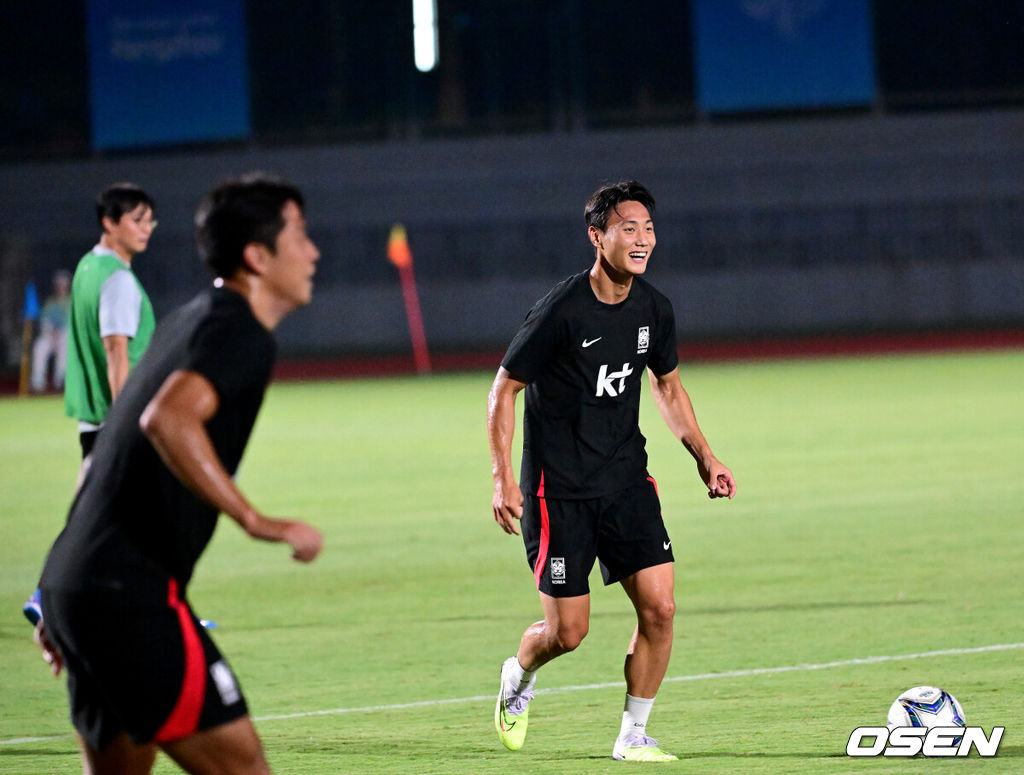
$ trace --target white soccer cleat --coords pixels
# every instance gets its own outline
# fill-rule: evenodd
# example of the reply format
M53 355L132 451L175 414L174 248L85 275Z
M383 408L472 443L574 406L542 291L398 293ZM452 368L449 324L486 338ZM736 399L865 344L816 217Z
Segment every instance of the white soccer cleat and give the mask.
M612 758L621 761L641 761L656 762L677 760L677 757L660 749L657 740L640 733L633 733L623 739L617 739L613 749Z
M495 711L494 720L495 728L502 743L507 749L515 751L521 749L525 741L528 723L528 706L534 695L532 689L527 689L518 694L509 693L507 687L506 676L512 661L517 657L511 657L503 663L500 675L500 684Z

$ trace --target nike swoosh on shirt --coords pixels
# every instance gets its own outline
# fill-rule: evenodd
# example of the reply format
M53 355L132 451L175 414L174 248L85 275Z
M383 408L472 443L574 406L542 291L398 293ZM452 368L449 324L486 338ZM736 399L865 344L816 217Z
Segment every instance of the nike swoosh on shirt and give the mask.
M604 337L599 337L592 340L588 340L584 339L582 346L584 349L599 341Z

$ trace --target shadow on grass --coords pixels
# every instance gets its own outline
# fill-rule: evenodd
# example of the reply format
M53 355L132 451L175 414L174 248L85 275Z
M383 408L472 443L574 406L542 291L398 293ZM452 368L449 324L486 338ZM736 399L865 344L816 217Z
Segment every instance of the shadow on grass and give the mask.
M677 607L677 617L707 615L723 615L764 613L822 611L915 606L940 602L935 600L914 599L910 600L875 601L828 601L784 604L773 604L761 606L743 606L708 608L693 608ZM430 621L441 622L458 622L488 620L506 620L523 618L518 614L497 614L473 613L467 615L444 617L432 617ZM632 611L591 611L591 619L633 617Z
M677 615L729 615L733 614L820 611L859 609L876 609L880 608L913 606L939 602L934 600L915 599L915 600L865 601L832 601L774 604L762 606L745 606L706 608L677 608Z
M26 620L22 619L17 627L0 627L0 640L22 641L29 647L36 649L32 641L33 628Z
M15 746L0 748L0 762L6 758L21 757L61 757L65 758L70 757L76 760L80 759L80 752L73 742L69 742L70 748L59 749L57 748L44 748L36 746L19 744ZM7 771L4 767L0 766L0 770Z

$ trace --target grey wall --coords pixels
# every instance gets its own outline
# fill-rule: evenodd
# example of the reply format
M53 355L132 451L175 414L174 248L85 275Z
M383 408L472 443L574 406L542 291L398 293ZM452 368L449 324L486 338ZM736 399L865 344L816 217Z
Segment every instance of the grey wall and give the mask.
M192 247L191 216L200 195L222 176L259 168L291 178L305 188L311 229L323 253L314 303L285 322L279 333L285 353L394 352L409 346L397 275L384 253L390 225L401 220L409 229L428 338L435 348L479 349L504 346L533 301L556 280L583 268L592 260L582 220L583 201L602 182L633 176L648 185L658 199L658 244L648 276L675 300L681 338L759 336L865 330L1024 325L1024 111L1009 110L941 115L834 117L709 125L671 129L268 150L240 149L0 166L0 282L16 289L29 272L43 283L52 267L71 266L98 236L90 199L109 182L126 178L146 186L158 200L160 227L136 268L160 313L189 296L207 279ZM14 297L0 292L5 321Z

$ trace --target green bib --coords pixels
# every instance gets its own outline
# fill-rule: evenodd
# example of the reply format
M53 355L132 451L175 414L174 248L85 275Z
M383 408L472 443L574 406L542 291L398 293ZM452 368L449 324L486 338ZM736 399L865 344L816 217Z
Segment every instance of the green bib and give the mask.
M65 381L65 411L68 416L97 425L103 422L112 401L107 372L107 360L99 327L99 308L101 291L106 280L116 271L130 271L142 295L138 329L128 343L129 366L134 367L147 348L155 327L155 318L150 301L141 284L124 262L112 254L90 252L81 259L76 269L72 282L69 316L67 362Z

